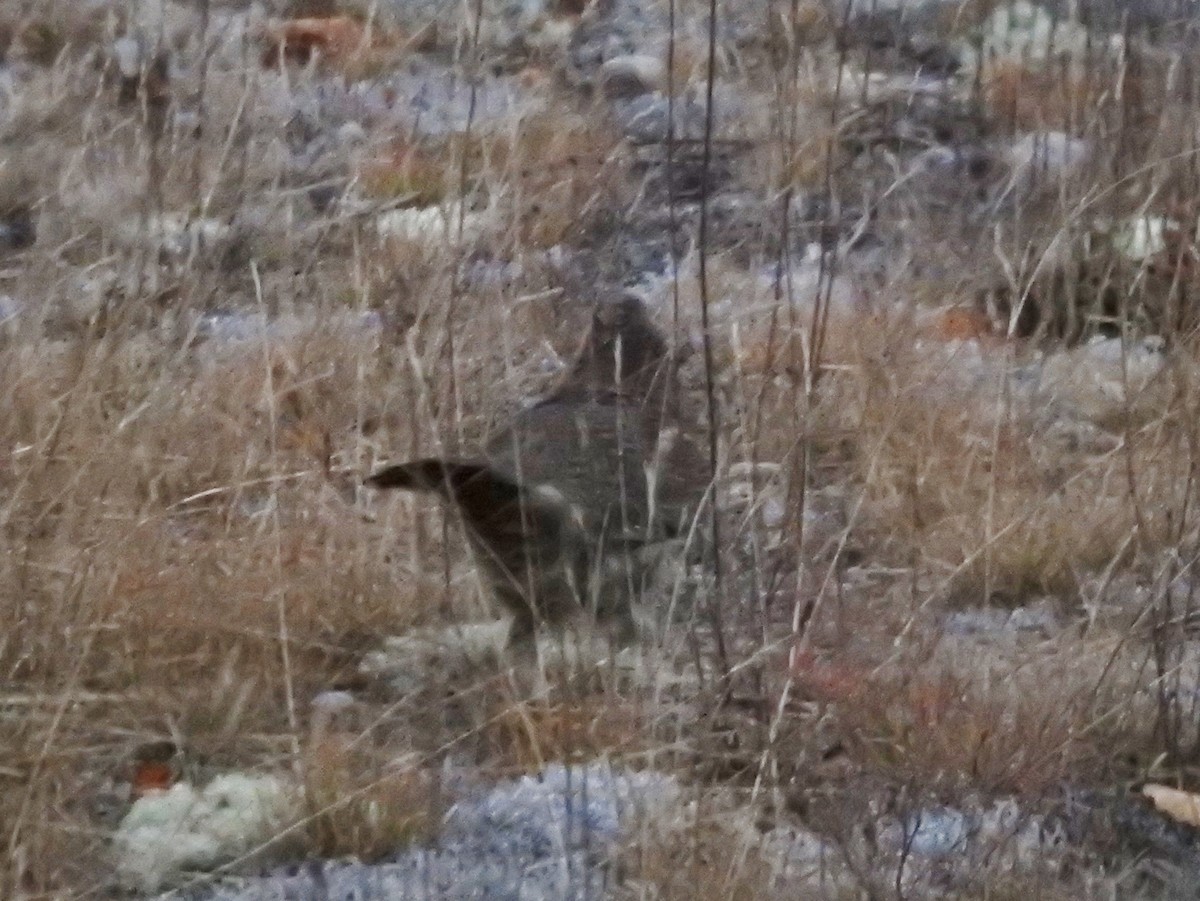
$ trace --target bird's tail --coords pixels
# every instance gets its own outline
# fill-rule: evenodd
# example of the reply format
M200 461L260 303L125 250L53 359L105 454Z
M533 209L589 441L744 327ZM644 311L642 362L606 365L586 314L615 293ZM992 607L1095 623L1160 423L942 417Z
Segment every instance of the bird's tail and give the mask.
M491 507L519 502L522 493L518 484L483 463L424 458L387 467L372 474L364 482L371 487L435 493L471 509L479 508L481 513Z
M460 483L471 475L465 471L472 465L433 458L424 458L390 466L375 472L365 479L365 484L372 487L416 491L441 491L445 486ZM476 471L484 467L475 466Z

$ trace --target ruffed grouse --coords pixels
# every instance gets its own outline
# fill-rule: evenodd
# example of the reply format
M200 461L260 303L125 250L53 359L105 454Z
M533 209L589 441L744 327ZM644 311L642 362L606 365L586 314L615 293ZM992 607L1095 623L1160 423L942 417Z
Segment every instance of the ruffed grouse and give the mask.
M514 423L488 444L481 458L468 460L421 459L384 468L366 479L369 486L434 492L457 507L475 558L494 594L513 615L509 644L530 643L539 620L559 626L581 607L618 627L618 639L624 644L636 635L632 607L649 563L661 556L662 542L678 536L695 514L709 481L708 459L685 427L677 392L675 361L639 299L629 296L599 305L576 363L554 391L516 416Z

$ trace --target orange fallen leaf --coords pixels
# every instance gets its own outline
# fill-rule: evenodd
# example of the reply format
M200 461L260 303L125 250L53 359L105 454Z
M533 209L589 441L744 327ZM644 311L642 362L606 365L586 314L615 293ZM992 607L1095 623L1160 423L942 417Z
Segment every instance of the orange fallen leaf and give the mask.
M637 750L641 724L640 717L635 707L589 698L584 698L567 703L525 702L506 707L497 713L485 730L498 752L508 761L524 771L539 770L552 760L582 760Z
M367 44L368 38L362 25L350 17L340 16L324 18L317 17L292 19L268 28L263 36L264 52L261 60L264 66L276 65L281 55L286 62L306 65L316 53L329 60L343 61Z
M852 701L868 690L868 672L853 665L818 659L811 651L806 649L796 654L791 662L791 669L797 683L820 699L829 702Z
M135 770L131 784L133 797L141 797L152 791L169 789L174 780L170 767L166 764L156 763L141 763Z
M954 711L962 706L953 686L943 682L917 682L909 687L907 701L919 725L927 729L942 726Z
M405 205L426 206L438 204L446 198L454 173L444 157L434 153L417 143L401 138L395 138L379 154L363 162L359 168L359 177L362 188L369 197L384 199L403 199Z
M1090 66L1084 71L1074 71L1070 67L1040 66L1030 61L1013 58L1004 58L985 65L982 75L982 92L985 108L991 120L1019 132L1057 129L1070 132L1082 122L1091 122L1106 111L1114 114L1135 111L1139 119L1144 115L1154 121L1148 85L1131 67L1116 71L1100 66ZM1122 120L1126 127L1137 127L1131 122Z
M938 313L932 325L932 333L941 340L982 340L995 337L993 322L984 312L963 307L954 307Z
M549 71L543 67L535 65L528 65L518 75L521 86L528 89L543 87L550 83L551 76Z
M130 782L132 797L138 798L154 791L164 791L170 788L176 778L173 760L177 752L175 744L169 741L160 741L144 745L135 752Z

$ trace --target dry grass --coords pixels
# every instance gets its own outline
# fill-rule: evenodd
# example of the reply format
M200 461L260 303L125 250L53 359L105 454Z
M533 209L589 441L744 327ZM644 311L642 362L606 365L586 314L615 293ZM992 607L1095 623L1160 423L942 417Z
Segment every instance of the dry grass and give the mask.
M1146 731L1148 706L1152 699L1149 674L1138 669L1135 655L1111 638L1073 643L1032 641L1002 653L971 640L947 637L907 654L894 655L874 663L862 657L846 662L800 653L793 666L799 696L825 705L832 722L826 725L853 763L894 783L949 798L975 789L988 796L1013 795L1034 799L1050 794L1066 779L1112 779L1154 739Z
M486 731L494 748L495 758L500 765L528 772L537 772L553 761L585 762L597 758L619 758L635 755L645 740L645 726L630 705L612 697L599 696L550 704L535 702L503 702L495 717L488 723Z
M657 844L642 853L641 857L628 872L628 877L638 888L628 889L630 898L648 897L670 901L686 899L726 899L742 901L770 896L771 884L768 866L759 859L739 860L736 849L730 848L727 836L718 831L711 835L701 826L687 837L678 839L678 847L668 843Z
M434 837L441 812L435 774L424 771L410 762L389 758L364 747L360 735L325 734L314 738L304 754L305 796L309 815L306 821L309 853L323 857L356 856L369 862L396 853L397 849Z
M758 68L806 54L809 74L841 64L827 10L805 3L789 37L758 58L722 53L721 76L761 91L739 121L760 143L734 160L732 182L766 203L706 261L721 465L765 463L727 535L721 621L737 672L719 683L709 609L679 610L682 651L652 650L662 681L555 684L541 698L516 697L497 672L461 684L433 667L421 692L402 698L359 666L384 636L481 617L480 593L455 526L425 499L373 500L358 486L380 459L473 449L512 409L550 383L576 345L587 302L612 287L562 273L558 248L615 256L617 226L652 205L615 122L537 63L517 82L540 104L514 120L423 136L372 120L365 140L327 145L304 170L288 147L298 131L337 129L295 119L284 99L335 76L371 82L427 48L424 35L365 31L357 14L342 35L298 33L247 54L213 48L208 65L122 98L101 31L72 4L29 2L0 16L0 49L31 66L0 134L0 212L37 211L38 242L2 260L0 294L20 301L23 313L0 331L0 897L69 897L106 887L106 840L132 755L148 741L175 741L190 779L234 767L299 772L307 793L309 851L377 857L435 833L440 801L432 771L449 755L497 774L598 757L676 767L683 775L802 794L819 782L902 786L919 798L1014 794L1032 804L1062 782L1101 786L1181 763L1194 737L1181 723L1183 689L1190 689L1188 611L1162 587L1193 568L1197 398L1194 335L1168 329L1168 367L1124 397L1075 379L1087 348L1058 351L1057 394L1030 398L1016 373L1042 364L1040 352L979 312L966 275L821 271L793 258L788 283L762 274L788 247L773 220L781 191L839 193L830 207L859 204L894 149L860 148L864 112L880 109ZM1164 213L1192 222L1193 141L1194 107L1153 63L1138 72L987 70L981 100L996 134L1054 127L1109 142L1071 187L998 219L994 235L960 261L971 276L1032 258L1093 214ZM759 849L699 814L625 861L635 897L770 898L773 874ZM1067 627L999 650L943 634L949 610L1049 605ZM1187 299L1195 234L1178 224L1152 262L1123 274L1138 290ZM701 295L694 253L654 302L664 325L678 293L681 332L697 335ZM365 715L345 730L316 734L312 698L341 688L355 692ZM444 215L439 233L379 234L375 214L429 212ZM680 46L677 79L702 87L707 47ZM938 28L952 34L982 20L994 4L975 3ZM309 191L330 183L348 200L315 211ZM497 260L520 264L496 281L466 275ZM984 886L978 897L1016 896L1021 881ZM200 46L182 24L172 53ZM1009 265L1016 295L1036 277Z
M771 867L751 837L739 830L736 810L725 803L700 800L688 812L681 812L678 821L668 828L651 826L643 830L619 860L625 884L618 896L623 899L726 899L742 901L770 896L774 886ZM657 819L665 819L659 811Z

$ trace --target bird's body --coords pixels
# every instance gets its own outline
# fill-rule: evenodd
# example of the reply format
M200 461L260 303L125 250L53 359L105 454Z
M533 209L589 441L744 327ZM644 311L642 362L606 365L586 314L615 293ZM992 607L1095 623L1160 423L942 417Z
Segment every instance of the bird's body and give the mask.
M459 512L475 558L495 596L514 616L510 640L517 643L531 638L538 620L560 625L581 608L618 625L622 640L633 635L632 607L656 544L677 534L698 505L708 481L707 461L691 437L683 436L667 391L671 373L665 342L650 323L639 301L627 299L599 311L574 367L555 391L524 411L473 460L417 460L384 469L367 480L377 487L437 492Z

